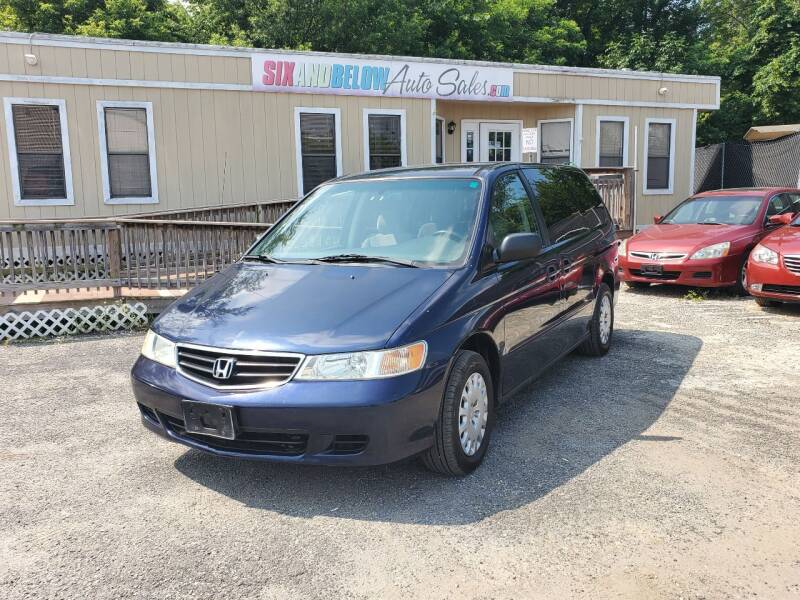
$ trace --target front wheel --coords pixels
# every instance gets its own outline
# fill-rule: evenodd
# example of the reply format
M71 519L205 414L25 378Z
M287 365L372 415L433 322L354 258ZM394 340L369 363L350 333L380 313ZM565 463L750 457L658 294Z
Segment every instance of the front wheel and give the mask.
M747 287L747 268L749 253L744 256L743 261L740 266L737 282L733 288L734 293L739 296L748 296L749 294Z
M589 325L589 337L577 348L581 354L592 356L602 356L606 354L610 347L613 333L614 315L613 297L610 289L607 284L601 283L598 289L594 312Z
M438 419L434 429L434 445L422 455L422 461L428 469L449 476L463 476L474 470L482 461L486 453L494 420L494 390L490 372L486 362L480 354L462 349L456 356L453 367L447 381Z

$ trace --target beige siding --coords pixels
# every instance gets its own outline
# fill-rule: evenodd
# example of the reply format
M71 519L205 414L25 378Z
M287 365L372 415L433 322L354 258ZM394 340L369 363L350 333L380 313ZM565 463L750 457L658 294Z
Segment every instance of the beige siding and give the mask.
M27 65L23 55L29 51L28 46L19 44L1 44L0 49L0 72L14 74L101 79L112 79L230 84L250 84L250 57L210 56L117 50L36 46L35 51L39 59L36 66Z
M712 106L716 105L717 84L695 81L680 81L649 79L635 79L609 76L603 77L586 75L552 74L517 72L514 77L514 95L520 97L555 99L565 102L585 100L597 101L608 100L612 101L643 102L659 104L692 104ZM658 94L660 88L666 88L666 94Z
M0 49L0 72L15 74L106 79L249 85L251 80L249 55L243 53L241 57L148 52L121 50L35 46L39 60L36 66L27 65L23 58L29 47L21 44L1 44ZM557 72L535 72L517 71L514 76L514 95L522 97L557 99L563 102L579 100L602 100L663 103L688 103L712 106L716 104L717 84L711 82L629 78ZM658 94L659 88L667 88L667 94Z
M344 174L364 170L363 110L368 107L406 110L407 156L410 165L431 163L431 104L430 100L250 92L250 58L247 51L156 47L114 41L114 50L93 42L87 47L57 46L55 42L38 38L34 45L8 42L12 34L0 34L0 76L79 78L61 82L0 81L0 96L62 99L66 101L75 207L41 206L15 207L13 201L5 120L0 118L0 194L0 218L46 218L128 214L136 212L297 197L297 179L295 151L294 109L299 106L337 108L341 111L342 163ZM456 132L445 135L446 162L460 162L461 120L521 120L523 127L535 127L540 119L575 118L577 104L583 104L583 123L576 123L576 137L581 137L581 166L595 165L595 124L597 115L622 115L630 118L629 141L631 163L634 131L639 131L636 165L643 166L646 117L677 118L674 194L661 196L643 196L641 178L638 185L637 223L642 224L673 206L689 192L692 128L692 111L679 105L710 107L717 104L718 81L661 79L650 74L585 72L519 68L514 75L515 102L436 102L436 115L456 123ZM100 99L153 102L159 205L105 205L102 195L101 162L96 104ZM32 49L38 57L37 65L28 65L23 56ZM642 103L655 104L654 108L637 107ZM65 44L74 38L57 38ZM519 98L538 99L527 103Z
M691 109L672 109L605 106L584 106L583 121L582 166L590 167L597 166L596 157L596 125L598 116L625 116L629 117L628 146L629 166L636 166L637 187L636 220L637 226L652 223L653 215L663 215L690 194L691 174L693 114ZM646 139L645 123L647 118L668 118L676 120L675 143L676 150L675 155L673 193L669 195L644 195L644 167ZM634 141L638 142L634 151Z
M408 164L430 164L431 149L430 100L259 93L211 90L192 90L0 82L0 97L60 98L66 101L73 179L75 206L13 206L5 119L0 124L0 164L0 188L8 200L0 203L0 218L48 218L130 214L136 212L297 197L296 182L294 108L303 106L339 108L341 112L342 164L344 174L362 171L364 162L363 148L362 111L366 108L406 109ZM101 100L126 100L149 101L153 103L158 183L160 203L156 205L107 205L103 203L96 102ZM147 61L151 68L158 68L158 55L153 54Z

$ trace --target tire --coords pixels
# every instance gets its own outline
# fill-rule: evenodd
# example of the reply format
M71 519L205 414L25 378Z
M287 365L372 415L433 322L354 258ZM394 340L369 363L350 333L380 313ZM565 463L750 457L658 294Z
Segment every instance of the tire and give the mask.
M779 302L772 300L768 298L759 297L755 297L755 301L760 307L769 308L773 308L779 306L780 304Z
M605 283L601 283L598 289L594 311L589 327L589 336L578 348L579 353L589 356L604 356L609 350L613 336L614 310L613 297L610 289Z
M494 422L494 390L490 372L486 362L480 354L466 350L460 350L457 354L446 384L438 418L434 428L434 444L421 457L426 468L435 472L452 477L463 476L475 470L482 461L487 451ZM464 417L462 409L462 399L466 410L474 414L474 408L483 405L485 409L473 423L479 425L483 423L483 432L481 436L479 427L470 427L471 423L467 422L463 444L459 426ZM478 443L471 452L467 451L471 442ZM485 402L480 401L483 396L481 389L485 392Z
M746 281L746 268L749 256L749 252L744 256L741 266L740 264L738 279L736 284L733 288L734 293L738 296L744 297L750 295L747 290Z
M629 281L625 282L627 287L631 289L644 289L649 288L651 284L649 282Z

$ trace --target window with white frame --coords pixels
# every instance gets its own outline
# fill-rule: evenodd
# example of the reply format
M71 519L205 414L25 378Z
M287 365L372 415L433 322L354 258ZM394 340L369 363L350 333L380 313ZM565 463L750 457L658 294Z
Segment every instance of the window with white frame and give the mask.
M567 119L563 120L538 121L540 142L539 146L540 150L539 162L549 164L554 164L569 163L571 159L572 131L572 119Z
M301 197L320 184L341 174L341 159L340 118L339 109L307 108L295 108L295 124L298 173L298 189Z
M399 110L364 109L364 128L365 168L369 170L402 166L406 164L405 111Z
M66 104L64 100L18 98L5 98L4 102L13 191L16 205L74 205L68 135L66 120Z
M596 163L598 167L621 167L627 164L627 149L628 121L627 117L597 117L597 135L596 146L597 150Z
M100 134L101 158L101 168L103 179L104 202L111 204L158 203L158 198L152 110L152 102L134 102L100 101L98 105L98 127Z
M646 122L647 140L645 164L645 192L672 194L673 182L675 147L675 119L648 119Z

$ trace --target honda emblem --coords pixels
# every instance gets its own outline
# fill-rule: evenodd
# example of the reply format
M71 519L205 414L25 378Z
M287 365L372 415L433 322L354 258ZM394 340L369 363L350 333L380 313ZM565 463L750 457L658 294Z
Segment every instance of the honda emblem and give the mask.
M231 376L236 362L234 358L224 357L216 359L213 365L212 372L215 379L229 379Z

